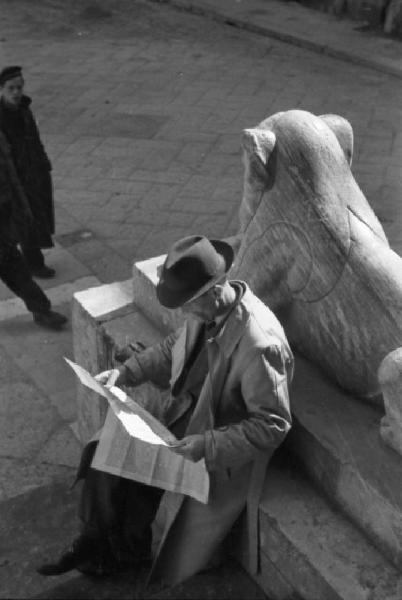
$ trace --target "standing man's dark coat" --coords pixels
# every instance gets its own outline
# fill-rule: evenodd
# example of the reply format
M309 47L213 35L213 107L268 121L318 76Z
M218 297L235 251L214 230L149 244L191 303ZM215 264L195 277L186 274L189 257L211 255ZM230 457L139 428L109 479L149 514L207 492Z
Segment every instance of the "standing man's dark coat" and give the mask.
M0 129L3 133L9 145L16 172L29 203L34 219L27 236L21 241L23 245L42 248L48 248L54 246L51 237L55 230L52 182L50 173L51 169L51 164L41 141L38 129L30 109L31 99L24 95L18 108L9 107L0 99Z

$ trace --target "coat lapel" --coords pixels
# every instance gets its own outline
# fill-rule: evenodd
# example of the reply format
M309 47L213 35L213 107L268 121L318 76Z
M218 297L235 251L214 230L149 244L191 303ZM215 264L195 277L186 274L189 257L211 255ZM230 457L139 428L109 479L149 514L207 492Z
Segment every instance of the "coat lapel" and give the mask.
M195 320L187 320L184 325L181 332L172 349L172 366L170 384L171 390L179 378L182 372L186 362L196 341L200 331L201 323L194 319Z

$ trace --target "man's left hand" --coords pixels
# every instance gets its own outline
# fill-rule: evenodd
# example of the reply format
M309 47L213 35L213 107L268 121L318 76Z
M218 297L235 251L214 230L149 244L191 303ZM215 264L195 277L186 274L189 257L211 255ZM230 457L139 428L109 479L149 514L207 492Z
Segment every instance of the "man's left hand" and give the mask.
M185 437L180 440L180 445L171 448L172 451L177 453L190 460L193 462L197 462L204 457L204 436L199 434L193 434Z

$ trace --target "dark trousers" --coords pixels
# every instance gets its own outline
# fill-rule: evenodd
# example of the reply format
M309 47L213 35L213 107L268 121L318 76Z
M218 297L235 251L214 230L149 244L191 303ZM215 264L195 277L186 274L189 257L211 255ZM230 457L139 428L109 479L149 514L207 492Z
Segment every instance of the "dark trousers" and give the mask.
M42 290L33 279L29 269L21 253L15 245L9 247L4 251L0 253L0 278L10 290L23 300L28 310L33 313L44 313L50 310L51 305L50 301Z
M26 262L30 269L38 269L44 266L45 262L43 252L42 254L41 248L37 247L21 245L21 251Z
M90 463L94 454L97 443L92 441L84 450L79 471L78 477L84 479L79 510L79 515L81 522L81 535L99 541L98 549L103 548L105 556L123 563L132 563L150 556L152 539L151 526L159 506L163 490L134 481L107 473L90 467Z

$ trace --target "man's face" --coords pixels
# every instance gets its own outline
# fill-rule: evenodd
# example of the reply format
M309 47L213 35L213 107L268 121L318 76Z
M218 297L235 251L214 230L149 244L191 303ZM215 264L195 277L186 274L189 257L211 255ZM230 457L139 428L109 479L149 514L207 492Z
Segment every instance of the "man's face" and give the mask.
M213 287L197 298L192 301L185 303L181 308L185 315L190 315L202 321L208 321L213 320L216 315L218 305L215 293Z
M3 98L6 103L12 106L17 107L20 103L23 93L24 85L24 81L21 75L16 77L5 82L0 88L1 97Z

